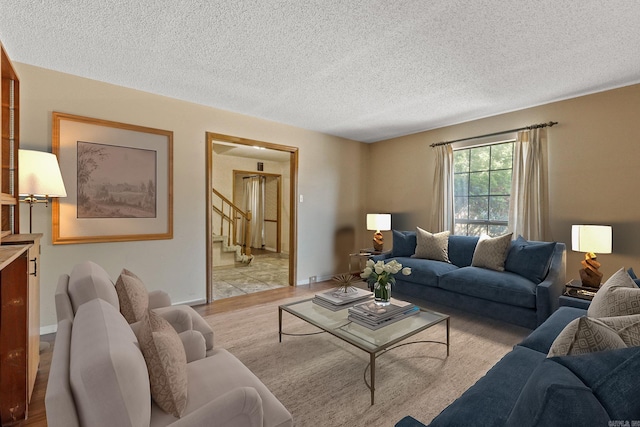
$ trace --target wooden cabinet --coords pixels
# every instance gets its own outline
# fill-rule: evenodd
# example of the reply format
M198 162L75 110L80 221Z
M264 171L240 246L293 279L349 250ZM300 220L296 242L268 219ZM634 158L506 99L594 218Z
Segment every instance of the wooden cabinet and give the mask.
M29 247L27 255L28 259L28 310L27 314L28 334L28 395L29 401L32 394L37 374L40 359L39 357L40 335L40 270L40 242L42 234L37 233L35 234L13 234L5 237L2 241L2 245L28 245Z
M39 352L39 348L32 349L29 340L29 303L29 293L28 257L29 245L2 245L0 249L0 425L5 426L16 424L27 417L28 413L29 387L29 358L32 351Z
M19 119L19 80L14 68L4 48L0 42L0 73L1 77L0 94L1 101L0 118L1 134L0 157L1 170L0 179L0 237L19 231L18 178Z
M18 193L19 104L19 79L2 43L0 43L0 196L0 276L0 426L18 424L27 417L29 400L35 383L39 361L39 277L40 235L15 235L19 230Z

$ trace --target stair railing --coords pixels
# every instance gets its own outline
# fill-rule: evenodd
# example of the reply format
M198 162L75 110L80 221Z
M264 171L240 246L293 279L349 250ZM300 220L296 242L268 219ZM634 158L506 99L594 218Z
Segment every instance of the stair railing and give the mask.
M212 204L212 208L213 212L217 213L220 219L219 226L219 235L223 237L226 228L228 238L227 245L239 245L244 248L244 254L251 257L251 236L252 232L251 225L251 220L252 216L251 211L245 212L215 189L212 189L214 196ZM244 242L237 242L238 230L244 230L243 234ZM216 220L212 216L212 222ZM218 224L212 224L213 227Z

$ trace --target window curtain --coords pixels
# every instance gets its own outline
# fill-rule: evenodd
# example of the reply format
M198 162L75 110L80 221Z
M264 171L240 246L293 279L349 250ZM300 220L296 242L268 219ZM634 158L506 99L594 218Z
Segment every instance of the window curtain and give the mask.
M454 209L453 186L454 181L453 158L453 150L450 144L446 144L434 147L436 155L436 159L434 179L434 189L431 220L431 232L438 232L448 230L453 234L454 230Z
M509 217L509 225L515 236L521 235L528 240L537 240L544 241L547 236L548 189L546 175L546 128L518 132L514 148L511 195Z
M245 211L251 211L252 215L251 224L251 237L250 246L254 248L262 248L265 244L265 229L264 225L265 207L265 176L252 176L244 178L244 193L245 203L244 205Z

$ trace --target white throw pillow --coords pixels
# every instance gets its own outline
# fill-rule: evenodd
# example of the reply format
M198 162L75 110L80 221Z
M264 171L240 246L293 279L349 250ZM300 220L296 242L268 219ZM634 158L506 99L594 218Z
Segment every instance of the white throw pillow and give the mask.
M449 263L450 261L448 255L448 240L450 232L449 231L445 231L438 233L431 233L418 227L417 226L416 239L416 248L414 256L416 258L420 258L441 261Z

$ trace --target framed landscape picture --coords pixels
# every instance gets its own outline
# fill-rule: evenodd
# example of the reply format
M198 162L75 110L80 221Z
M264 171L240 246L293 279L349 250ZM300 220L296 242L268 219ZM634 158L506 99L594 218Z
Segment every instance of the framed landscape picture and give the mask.
M68 197L53 200L53 244L63 244L167 239L173 238L172 155L173 133L169 131L54 112L52 118L52 139L53 153L57 155Z

